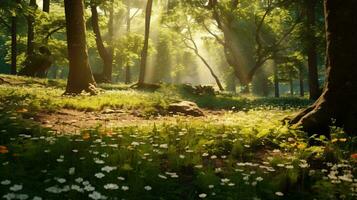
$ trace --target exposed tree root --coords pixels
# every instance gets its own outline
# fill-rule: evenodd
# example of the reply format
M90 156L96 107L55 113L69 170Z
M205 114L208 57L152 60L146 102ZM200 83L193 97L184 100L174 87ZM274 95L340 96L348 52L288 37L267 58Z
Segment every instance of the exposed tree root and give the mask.
M160 84L146 83L136 83L132 85L131 84L130 88L135 89L153 90L156 90L162 87L161 86Z

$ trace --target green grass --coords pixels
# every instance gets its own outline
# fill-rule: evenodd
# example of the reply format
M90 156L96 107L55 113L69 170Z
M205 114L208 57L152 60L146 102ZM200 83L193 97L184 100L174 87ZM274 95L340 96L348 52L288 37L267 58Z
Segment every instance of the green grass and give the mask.
M290 130L279 123L279 118L287 112L277 111L254 111L226 114L223 121L188 120L180 117L175 123L162 123L151 126L128 126L99 131L98 129L84 130L78 135L56 135L52 132L22 120L16 113L5 113L0 115L1 129L0 145L6 146L9 152L5 154L0 154L0 179L3 183L0 187L0 194L25 194L31 197L40 196L46 199L86 199L95 191L111 199L118 197L129 199L200 199L199 195L207 194L207 199L337 199L337 196L345 195L345 199L353 199L355 187L350 181L356 173L356 163L349 158L350 152L356 151L356 138L338 139L345 136L339 134L334 136L335 140L331 142L326 141L326 146L310 148L307 147L305 134ZM341 183L332 183L335 171ZM21 185L23 189L19 191L12 191L14 185ZM111 182L116 189L105 189ZM129 187L128 191L122 190L123 185ZM284 197L279 197L277 192L283 193ZM332 178L325 179L329 174ZM106 172L106 168L113 171ZM151 188L150 192L144 188ZM101 179L99 175L105 175Z
M213 96L198 96L186 93L178 87L166 86L154 93L132 90L124 86L107 86L99 96L62 97L63 85L55 80L51 84L46 80L42 80L11 77L13 82L18 81L22 84L0 85L0 197L10 199L16 198L32 199L36 196L45 199L154 199L171 200L218 199L261 200L280 199L355 199L357 194L357 160L351 157L357 150L357 137L346 136L340 129L333 128L331 142L322 137L316 138L324 145L311 147L307 145L308 138L305 133L290 129L280 121L286 116L296 113L297 108L307 105L310 101L295 98L269 99L223 95ZM58 134L48 128L44 128L25 116L31 114L23 110L42 111L54 111L60 108L71 108L81 110L100 110L107 107L147 110L153 114L158 107L164 108L169 103L178 100L193 100L203 107L215 109L228 109L222 114L198 118L176 117L169 121L158 121L153 124L128 124L123 127L96 127L76 133Z
M280 98L267 98L245 97L228 94L220 94L215 96L205 95L195 95L185 91L183 86L164 85L158 90L154 92L133 90L126 85L120 84L109 85L107 84L99 85L100 90L100 94L95 96L83 95L72 97L64 97L65 82L62 80L51 80L1 75L13 84L9 85L6 84L0 85L0 100L9 106L18 108L25 107L33 112L44 111L54 111L62 108L66 108L87 111L98 111L107 108L113 108L131 110L141 110L148 115L158 113L165 114L165 110L170 103L183 100L195 101L201 108L212 109L222 109L238 111L263 108L280 109L296 109L305 107L311 103L308 99L288 97Z

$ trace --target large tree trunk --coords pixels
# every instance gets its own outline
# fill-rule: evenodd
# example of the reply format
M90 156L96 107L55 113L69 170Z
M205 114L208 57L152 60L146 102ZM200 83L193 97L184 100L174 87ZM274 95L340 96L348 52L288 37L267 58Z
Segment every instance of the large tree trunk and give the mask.
M126 31L128 36L129 36L131 29L131 17L130 13L131 7L131 0L127 0L126 2L127 6L126 19L127 24ZM129 62L127 62L125 68L125 82L126 84L130 84L131 82L131 68Z
M315 34L316 16L315 9L317 4L317 0L305 0L306 14L306 25L307 43L306 47L308 58L308 71L309 83L310 99L315 100L320 96L320 93L318 77L317 56L317 44Z
M103 69L102 74L95 80L98 82L111 82L112 80L112 74L113 58L112 51L108 49L108 51L104 45L99 26L98 17L97 6L93 3L91 6L92 17L91 19L93 31L95 35L97 48L100 56L103 62ZM108 25L109 27L113 25L114 24L110 23ZM109 20L112 21L112 19ZM112 15L111 18L113 17Z
M30 59L34 52L34 26L35 20L33 14L34 13L30 13L27 18L28 33L27 34L27 55ZM29 5L32 10L31 12L32 12L36 9L37 5L36 4L36 0L30 0L30 1Z
M150 25L152 9L153 0L148 0L146 8L145 25L145 36L143 49L141 55L141 60L140 69L139 80L138 82L139 86L145 84L145 80L146 68L148 52L149 39L150 29Z
M304 97L304 70L302 65L300 65L299 68L299 80L300 92L300 96L303 97Z
M279 80L278 67L275 61L274 62L273 66L274 70L273 80L274 82L274 96L277 98L281 97L280 96Z
M69 73L66 91L65 94L79 94L84 90L93 94L95 94L95 83L89 63L86 42L86 30L84 16L84 4L83 0L64 0L65 8L66 21L67 35L68 56L69 60Z
M357 53L357 15L355 11L357 10L357 0L324 0L327 37L327 66L328 78L322 94L316 102L310 107L306 109L291 121L291 123L301 127L311 134L324 134L329 135L328 131L332 121L336 121L336 125L343 127L347 133L356 135L357 131L357 75L357 61L356 57Z
M289 79L290 93L291 96L294 96L294 81L292 73L294 72L290 71L289 74Z
M43 0L43 11L49 13L50 11L50 0Z
M11 74L16 75L17 73L17 16L12 16L11 19Z

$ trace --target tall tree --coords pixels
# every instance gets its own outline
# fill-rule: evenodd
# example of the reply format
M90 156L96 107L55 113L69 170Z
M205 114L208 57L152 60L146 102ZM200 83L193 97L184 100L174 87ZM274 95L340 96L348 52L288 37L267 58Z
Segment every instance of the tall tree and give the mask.
M197 22L202 24L205 29L214 37L216 38L217 42L223 46L227 63L231 66L242 87L242 93L249 93L249 85L252 81L256 73L268 60L272 59L273 54L281 51L286 43L285 42L294 31L300 20L300 13L297 14L298 16L283 19L290 19L286 21L280 19L278 24L285 24L279 28L279 33L266 30L272 28L268 25L279 11L278 10L290 9L291 5L291 1L284 0L248 1L231 0L221 1L216 0L198 1L187 0L189 6L194 8L198 7L209 12L202 11L203 15L198 15ZM204 24L207 18L206 16L211 16L214 22L209 26ZM212 24L221 31L221 35L212 29ZM253 9L250 5L256 5ZM243 32L242 26L245 27ZM191 13L197 13L196 11Z
M309 83L310 99L314 100L318 99L320 93L318 77L317 55L317 40L315 35L316 33L315 29L316 23L316 10L317 0L304 0L305 7L306 13L306 32L306 48L308 59L308 71Z
M43 0L43 11L49 13L50 11L50 0Z
M17 16L13 14L13 16L11 18L11 74L15 75L16 73L17 75Z
M126 3L127 7L126 16L127 27L126 28L127 35L129 35L131 30L131 18L132 20L130 12L131 10L131 0L127 0ZM128 62L125 67L125 83L127 84L131 83L131 67L129 63L130 62Z
M95 38L98 51L101 58L103 62L103 68L102 73L98 76L96 76L96 81L99 82L111 82L112 80L113 55L113 49L111 46L107 48L105 46L102 37L99 25L97 6L96 2L92 1L91 2L91 10L92 16L91 20L93 31L95 35ZM109 40L112 40L113 36L113 7L111 6L109 13L110 13L108 26L109 28ZM111 43L111 41L108 42Z
M303 97L304 97L304 91L305 93L304 88L304 69L303 65L299 64L299 80L300 92L300 96Z
M95 83L89 63L88 56L86 41L86 29L84 17L84 4L83 0L64 0L66 21L67 37L68 55L69 63L69 73L67 85L65 94L80 94L83 90L91 93L92 94L96 93L95 87L96 83Z
M293 124L312 134L321 134L326 133L329 137L329 127L334 121L336 125L343 127L346 132L355 135L357 134L357 67L357 59L355 58L357 54L357 26L357 15L355 11L357 10L357 0L324 0L326 28L327 48L327 80L322 94L314 104L303 111L289 123Z
M152 8L153 0L148 0L147 2L145 18L145 36L143 49L141 54L141 58L140 71L138 83L139 86L144 84L145 82L146 67L147 63L148 49L149 43L150 25L151 20Z
M34 25L35 21L34 14L36 7L37 7L36 0L30 0L30 1L29 5L30 9L29 13L27 17L27 24L28 28L27 39L27 55L30 59L34 52Z

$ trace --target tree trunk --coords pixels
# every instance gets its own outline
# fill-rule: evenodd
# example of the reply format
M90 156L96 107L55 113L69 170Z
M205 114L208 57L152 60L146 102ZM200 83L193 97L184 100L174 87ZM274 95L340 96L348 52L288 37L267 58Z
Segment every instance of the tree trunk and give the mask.
M50 0L43 0L43 11L49 13L50 11Z
M289 81L290 89L290 95L293 96L294 96L294 86L293 79L290 75Z
M141 55L141 60L140 69L139 80L138 82L139 86L144 84L145 82L146 66L147 62L148 48L150 29L150 25L152 9L153 0L148 0L146 8L145 23L145 36L143 49Z
M315 10L317 2L316 0L305 0L306 14L306 25L307 43L308 67L309 84L310 98L310 99L315 100L319 97L320 93L318 77L317 56L317 44L315 34L316 16Z
M311 134L324 134L329 136L329 126L335 120L337 126L343 127L346 132L353 135L357 134L357 67L357 61L356 57L357 53L357 25L357 15L355 11L357 10L357 0L324 0L325 10L325 14L327 37L327 80L322 94L316 102L310 107L306 109L293 119L290 123L302 128Z
M104 45L99 26L98 17L97 6L93 4L91 6L92 17L91 19L93 31L95 35L97 48L100 56L103 62L103 69L102 74L98 77L96 81L99 82L111 82L112 76L113 57L111 53L112 51L106 49ZM112 24L107 25L112 27Z
M279 98L280 96L279 83L279 79L278 68L274 60L274 67L273 65L274 69L274 93L276 98Z
M299 80L300 92L300 96L303 97L304 97L304 72L303 67L301 64L299 67Z
M95 83L89 63L88 57L88 53L86 43L86 30L84 16L84 4L83 0L64 0L65 9L67 36L68 55L69 61L69 73L67 85L65 94L80 94L83 90L91 93L92 94L96 93L95 87Z
M210 72L211 76L214 78L217 85L220 91L224 91L224 88L220 81L218 77L215 73L212 68L204 58L200 54L198 51L198 49L197 49L194 51L195 53L201 60L205 65ZM193 41L194 43L194 40Z
M16 75L17 73L17 15L16 17L15 15L11 17L11 74Z
M127 27L126 26L127 35L129 36L131 29L131 18L130 14L131 6L131 0L127 0L127 11L126 15ZM125 82L126 84L130 84L131 82L131 68L129 62L126 63L125 72Z
M34 52L34 26L35 20L33 14L35 13L33 13L37 6L36 4L36 0L30 0L30 1L29 5L31 9L31 13L28 15L27 20L28 31L27 36L27 55L30 59Z

